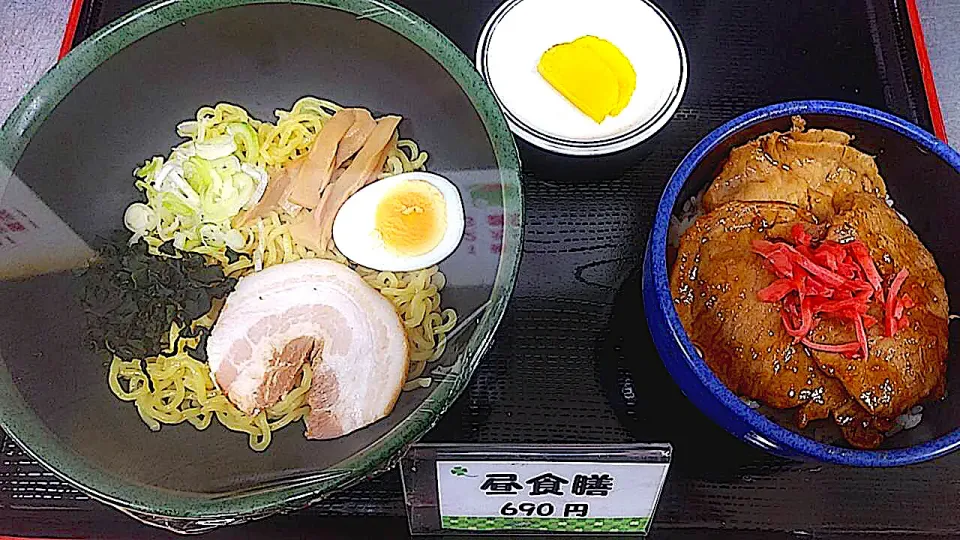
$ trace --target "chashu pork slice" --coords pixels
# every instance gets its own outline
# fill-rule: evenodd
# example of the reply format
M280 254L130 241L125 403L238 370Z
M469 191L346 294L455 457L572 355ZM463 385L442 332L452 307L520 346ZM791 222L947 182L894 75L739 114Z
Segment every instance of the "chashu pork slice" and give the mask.
M303 363L311 362L313 374L308 400L311 410L306 422L308 439L337 438L377 421L390 413L398 398L407 373L409 353L406 331L393 305L347 266L331 261L308 259L274 266L241 279L236 288L228 297L208 340L207 353L213 378L233 404L246 413L253 414L276 403L293 388Z

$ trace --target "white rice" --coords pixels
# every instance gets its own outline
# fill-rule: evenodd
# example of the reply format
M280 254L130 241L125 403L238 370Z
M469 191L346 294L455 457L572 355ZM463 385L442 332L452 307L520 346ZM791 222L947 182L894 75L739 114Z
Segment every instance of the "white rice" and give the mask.
M704 189L697 195L686 200L681 209L679 216L671 215L670 220L670 225L668 229L668 245L678 249L680 238L683 234L696 220L702 212L701 200L706 190Z
M743 401L749 408L754 409L758 409L761 405L759 402L745 397L744 396L740 396L741 401Z
M909 226L909 221L904 215L894 208L894 202L890 196L888 195L885 200L886 204L892 209L894 209L895 212L902 221Z
M897 417L895 421L896 425L885 435L891 436L902 431L912 429L921 423L923 407L919 405L916 405L906 413Z

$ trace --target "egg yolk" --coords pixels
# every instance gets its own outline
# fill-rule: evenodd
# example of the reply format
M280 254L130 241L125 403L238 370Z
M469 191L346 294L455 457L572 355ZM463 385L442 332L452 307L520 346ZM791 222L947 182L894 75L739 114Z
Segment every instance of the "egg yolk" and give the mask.
M616 116L627 106L636 87L636 72L627 57L610 41L594 36L584 36L571 42L553 46L542 55L537 67L540 75L569 101L599 124L608 116Z
M403 183L389 190L379 203L375 215L375 227L387 249L395 254L405 256L417 256L427 253L436 247L443 238L446 228L446 203L442 194L436 187L427 182L418 180Z

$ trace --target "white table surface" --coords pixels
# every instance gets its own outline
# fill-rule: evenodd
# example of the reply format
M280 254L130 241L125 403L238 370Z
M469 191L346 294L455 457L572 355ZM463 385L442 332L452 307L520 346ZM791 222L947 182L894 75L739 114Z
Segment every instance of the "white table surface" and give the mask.
M30 88L56 61L69 13L71 0L0 0L0 120L5 120L20 99Z
M955 148L960 148L960 55L957 51L960 46L960 0L917 0L917 6L941 108L948 139Z

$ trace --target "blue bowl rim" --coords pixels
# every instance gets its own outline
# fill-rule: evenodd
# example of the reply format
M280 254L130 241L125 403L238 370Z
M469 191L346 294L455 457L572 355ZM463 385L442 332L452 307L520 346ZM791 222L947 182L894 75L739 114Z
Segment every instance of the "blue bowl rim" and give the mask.
M673 305L666 259L667 235L670 219L679 193L689 176L705 156L732 135L746 128L771 119L807 114L829 114L854 118L878 125L907 137L939 157L960 173L960 154L925 130L899 117L869 107L838 101L807 100L780 103L753 110L727 122L706 136L686 155L669 180L657 210L650 241L652 272L657 304L663 315L674 340L678 343L687 365L711 394L749 426L755 433L754 440L761 444L781 445L797 453L830 463L866 467L900 466L922 462L950 453L960 447L960 428L925 443L904 448L878 451L856 450L820 443L783 427L750 408L718 379L696 351L685 331Z

